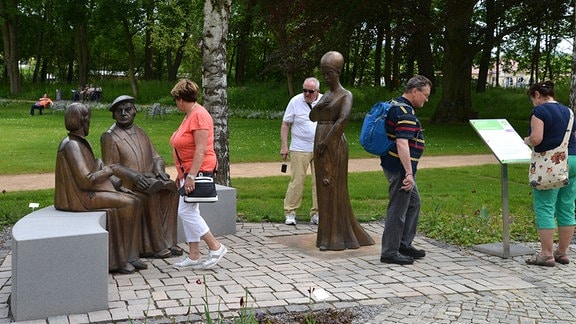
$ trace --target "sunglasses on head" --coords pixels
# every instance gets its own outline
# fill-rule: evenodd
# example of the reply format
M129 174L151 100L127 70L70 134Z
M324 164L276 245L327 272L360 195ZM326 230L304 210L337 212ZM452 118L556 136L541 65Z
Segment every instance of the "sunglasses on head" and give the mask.
M316 90L303 89L304 94L305 93L312 94L316 92Z

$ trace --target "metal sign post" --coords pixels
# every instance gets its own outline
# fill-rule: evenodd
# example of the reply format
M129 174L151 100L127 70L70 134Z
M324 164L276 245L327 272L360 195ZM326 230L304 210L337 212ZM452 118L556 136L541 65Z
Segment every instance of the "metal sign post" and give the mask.
M501 183L502 191L502 210L503 232L503 240L502 245L503 249L503 253L502 257L507 259L510 255L510 238L509 240L510 232L510 224L508 200L508 175L507 164L501 164L501 173L502 185Z
M473 248L479 251L504 258L535 253L532 249L518 245L510 245L510 223L508 197L508 172L507 165L510 163L527 163L530 161L531 149L527 146L509 123L504 119L481 119L477 120L469 120L472 126L492 151L501 164L501 180L502 208L503 238L502 242L476 245Z

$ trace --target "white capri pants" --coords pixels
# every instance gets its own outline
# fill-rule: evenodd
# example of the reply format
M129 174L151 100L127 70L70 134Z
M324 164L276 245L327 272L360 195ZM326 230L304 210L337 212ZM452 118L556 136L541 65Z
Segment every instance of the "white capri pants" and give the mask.
M184 202L184 198L181 196L179 197L178 216L182 220L184 234L186 239L186 243L196 242L200 242L202 236L208 233L210 229L207 224L203 218L200 214L199 205L198 203L188 203ZM181 180L181 187L184 183L184 180Z

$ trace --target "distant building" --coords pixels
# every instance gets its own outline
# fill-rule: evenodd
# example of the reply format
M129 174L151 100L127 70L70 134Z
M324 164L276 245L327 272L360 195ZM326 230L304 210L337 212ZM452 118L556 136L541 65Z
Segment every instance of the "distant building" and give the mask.
M525 71L518 71L518 62L501 62L499 69L498 80L496 80L497 74L497 69L495 65L494 65L489 69L487 79L487 85L494 87L498 86L507 88L512 87L522 88L528 86L529 76ZM477 80L478 78L479 71L478 67L472 67L472 79Z

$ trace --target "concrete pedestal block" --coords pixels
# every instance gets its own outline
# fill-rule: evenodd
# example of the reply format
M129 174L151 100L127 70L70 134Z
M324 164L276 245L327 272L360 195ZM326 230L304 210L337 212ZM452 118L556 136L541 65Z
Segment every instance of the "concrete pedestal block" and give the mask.
M200 203L200 213L205 220L214 236L219 236L231 234L236 234L236 189L231 187L223 186L217 184L218 197L218 201L214 203ZM178 242L186 242L182 226L182 222L179 218L178 223Z
M108 233L106 229L106 211L86 212L62 212L51 206L29 214L17 222L12 229L13 239L12 248L12 280L11 311L16 321L23 321L47 318L51 316L88 313L94 311L108 309Z

